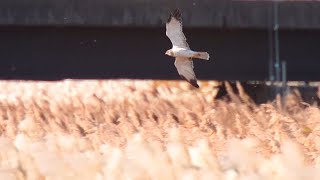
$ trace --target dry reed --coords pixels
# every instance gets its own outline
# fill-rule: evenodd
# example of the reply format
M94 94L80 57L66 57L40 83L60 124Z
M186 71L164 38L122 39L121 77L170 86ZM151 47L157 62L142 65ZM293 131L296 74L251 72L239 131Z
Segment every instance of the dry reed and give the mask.
M0 81L0 179L164 179L316 179L320 178L319 160L320 140L320 111L318 107L303 103L297 92L287 97L287 112L281 112L275 108L276 102L258 105L254 104L238 84L240 95L236 94L226 85L231 101L215 100L217 92L217 82L200 82L201 90L194 89L184 82L166 81L133 81L129 80L81 81L66 80L54 82Z

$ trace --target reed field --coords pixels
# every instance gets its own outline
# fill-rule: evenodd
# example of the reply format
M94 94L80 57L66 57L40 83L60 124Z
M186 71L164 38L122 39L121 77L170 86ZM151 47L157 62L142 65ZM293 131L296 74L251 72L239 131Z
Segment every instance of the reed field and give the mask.
M227 97L220 99L216 98L219 83L214 81L200 82L200 89L194 89L185 81L106 80L65 80L54 82L28 81L0 81L0 179L56 180L73 179L81 180L92 179L139 180L186 179L220 179L233 180L288 179L292 180L305 179L320 179L320 111L318 106L303 102L298 91L294 91L286 97L286 106L280 108L279 99L268 103L256 105L246 94L241 86L237 86L239 93L235 93L226 83Z

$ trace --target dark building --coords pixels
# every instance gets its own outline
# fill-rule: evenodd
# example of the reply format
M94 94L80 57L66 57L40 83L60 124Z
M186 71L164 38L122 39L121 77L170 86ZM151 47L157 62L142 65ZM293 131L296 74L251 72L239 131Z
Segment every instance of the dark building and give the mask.
M173 64L173 59L163 54L172 46L165 34L165 22L171 10L177 7L182 11L185 34L192 49L208 51L211 57L210 61L195 60L195 70L199 79L232 80L270 80L276 73L275 61L277 52L274 26L277 21L279 26L279 62L286 61L287 80L298 80L311 81L320 80L320 14L320 2L312 1L255 1L203 0L178 1L166 0L74 0L68 1L46 0L1 0L0 5L0 79L38 79L49 80L69 78L125 78L180 79Z

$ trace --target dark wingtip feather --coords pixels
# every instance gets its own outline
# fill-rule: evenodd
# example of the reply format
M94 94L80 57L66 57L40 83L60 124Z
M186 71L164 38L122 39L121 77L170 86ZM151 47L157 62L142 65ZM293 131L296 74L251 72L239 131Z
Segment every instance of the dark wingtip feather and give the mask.
M199 84L198 86L197 81L196 79L193 79L189 81L182 75L180 75L181 78L187 81L193 86L196 88L199 88Z
M180 10L177 8L175 9L171 12L169 17L167 21L168 24L171 20L172 18L172 17L176 19L181 22L182 20L182 18Z
M193 78L190 82L190 84L197 88L199 88L199 85L198 85L196 80L194 79Z

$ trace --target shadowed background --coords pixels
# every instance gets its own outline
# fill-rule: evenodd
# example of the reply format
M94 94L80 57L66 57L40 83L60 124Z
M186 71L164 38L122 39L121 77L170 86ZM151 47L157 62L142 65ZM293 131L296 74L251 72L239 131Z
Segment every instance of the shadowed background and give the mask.
M180 79L173 64L173 59L164 55L165 51L171 47L171 43L165 35L165 22L169 13L174 7L178 7L182 10L185 34L192 49L210 52L211 61L207 62L195 60L195 70L199 79L230 80L268 80L270 38L269 34L273 21L273 4L269 1L225 1L219 0L209 1L203 0L186 2L182 1L143 1L139 0L131 1L124 0L118 1L86 0L62 2L53 0L43 1L0 1L0 60L0 78L5 79L31 79L52 80L68 78L127 78L150 79ZM318 2L285 2L279 2L280 48L280 59L287 61L288 80L304 80L314 81L319 80L320 74L318 70L320 66L318 49L320 40L320 14L320 6Z

